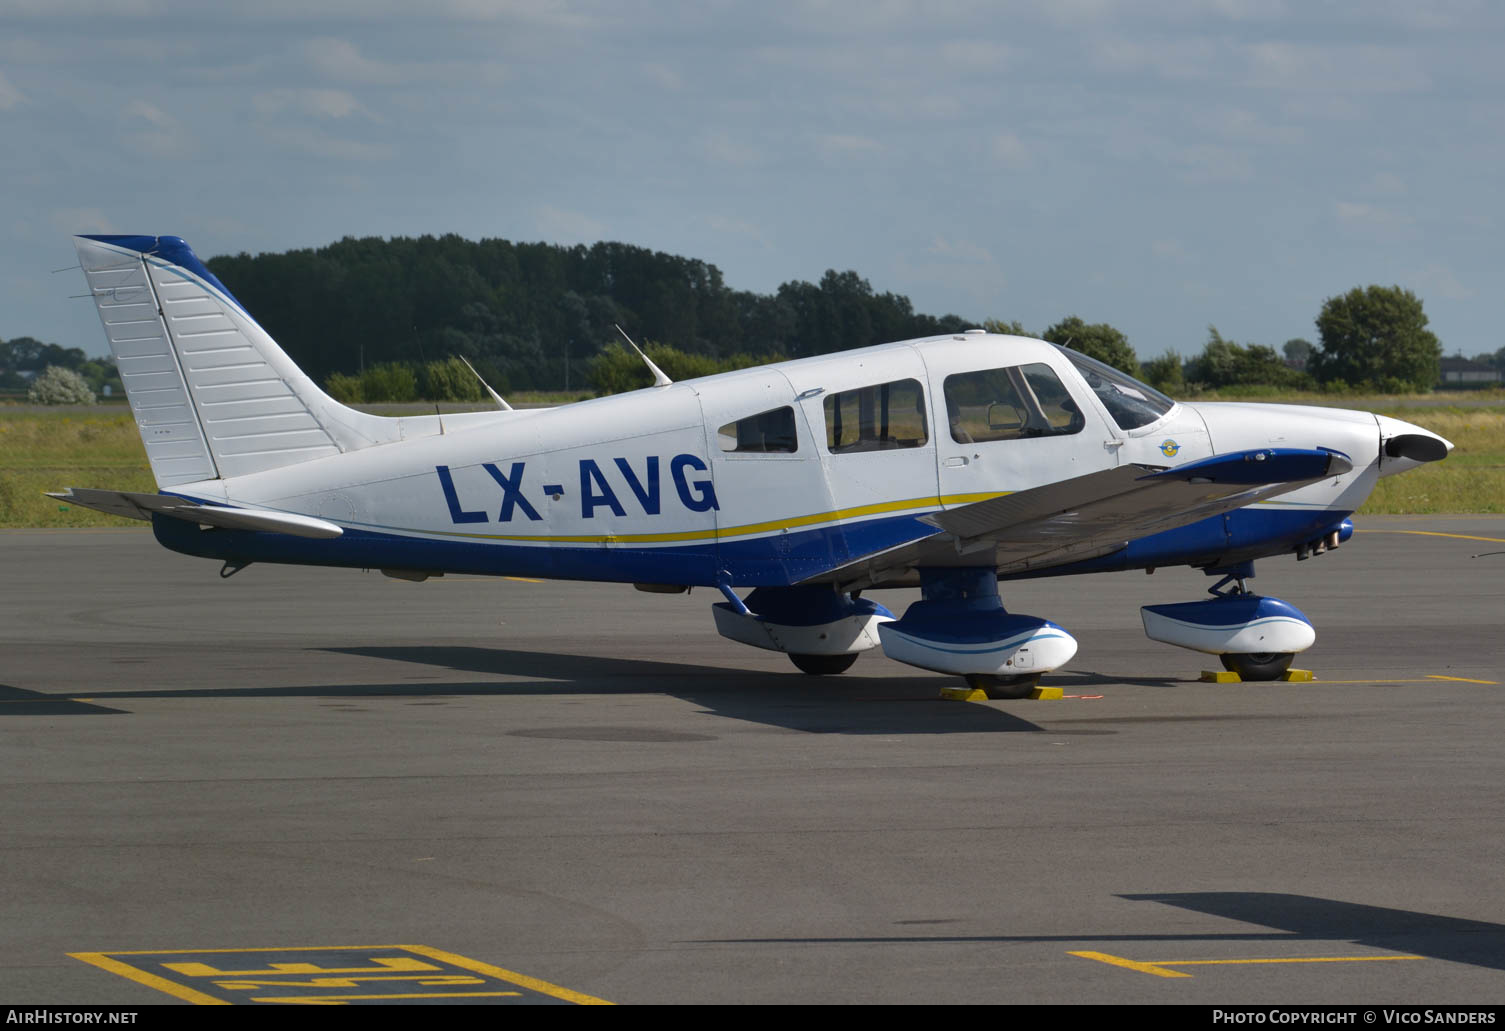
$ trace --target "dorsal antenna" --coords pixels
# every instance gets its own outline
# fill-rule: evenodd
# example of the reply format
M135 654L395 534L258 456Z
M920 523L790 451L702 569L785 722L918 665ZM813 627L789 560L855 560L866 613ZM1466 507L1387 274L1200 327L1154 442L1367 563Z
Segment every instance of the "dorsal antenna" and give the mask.
M462 356L457 356L472 373L494 400L500 410L510 411L514 409L495 391L486 382L474 368L469 361Z
M620 334L645 363L654 376L654 387L663 387L672 385L673 381L653 362L649 359L643 351L625 332L619 325L613 324Z

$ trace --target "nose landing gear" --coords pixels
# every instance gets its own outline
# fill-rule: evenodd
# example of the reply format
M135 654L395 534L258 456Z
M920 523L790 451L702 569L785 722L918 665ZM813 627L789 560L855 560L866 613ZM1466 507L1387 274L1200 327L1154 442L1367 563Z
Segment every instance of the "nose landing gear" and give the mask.
M1252 562L1246 562L1230 569L1213 571L1227 573L1209 591L1214 597L1195 602L1142 607L1141 613L1146 634L1150 639L1219 656L1224 667L1247 681L1267 681L1277 679L1290 668L1294 655L1315 643L1315 631L1310 621L1298 609L1278 598L1260 596L1249 591L1245 581L1253 576Z

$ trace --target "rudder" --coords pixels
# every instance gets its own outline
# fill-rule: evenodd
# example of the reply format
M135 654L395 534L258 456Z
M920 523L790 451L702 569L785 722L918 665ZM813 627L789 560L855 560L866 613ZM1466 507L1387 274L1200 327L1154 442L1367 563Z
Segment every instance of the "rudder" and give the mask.
M203 480L241 476L386 442L400 433L392 420L357 412L329 398L292 361L201 262L181 238L170 236L75 236L74 242L159 488Z

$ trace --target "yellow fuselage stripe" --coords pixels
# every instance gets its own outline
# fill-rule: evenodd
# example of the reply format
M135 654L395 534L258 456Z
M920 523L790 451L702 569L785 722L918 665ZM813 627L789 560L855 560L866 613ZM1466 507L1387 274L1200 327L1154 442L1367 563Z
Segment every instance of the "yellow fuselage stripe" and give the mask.
M734 526L692 531L610 535L517 535L470 533L457 531L428 531L438 536L539 543L623 544L679 542L737 537L915 509L934 511L946 506L972 503L1012 492L985 492L940 497L932 496L871 504L833 511Z

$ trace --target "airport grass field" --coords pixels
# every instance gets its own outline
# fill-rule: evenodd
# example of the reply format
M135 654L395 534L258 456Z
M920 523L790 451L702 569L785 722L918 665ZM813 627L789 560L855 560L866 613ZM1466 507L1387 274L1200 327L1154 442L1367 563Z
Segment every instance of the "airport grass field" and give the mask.
M44 496L44 492L73 486L156 492L135 423L123 405L50 412L29 408L0 406L0 528L119 526L134 522L65 504ZM1441 434L1457 446L1447 460L1382 480L1360 513L1421 514L1505 512L1505 407L1467 403L1437 408L1398 404L1393 399L1345 399L1345 406L1394 416Z

